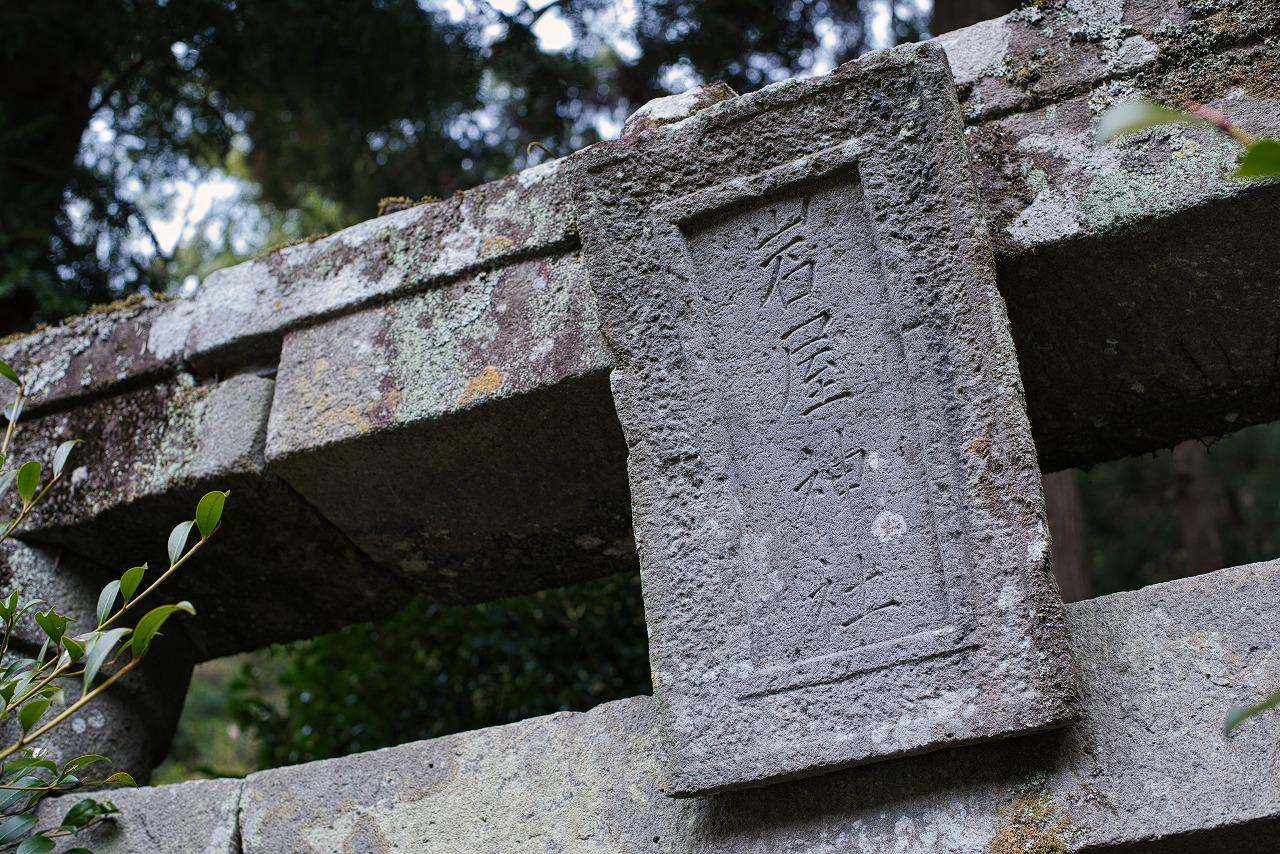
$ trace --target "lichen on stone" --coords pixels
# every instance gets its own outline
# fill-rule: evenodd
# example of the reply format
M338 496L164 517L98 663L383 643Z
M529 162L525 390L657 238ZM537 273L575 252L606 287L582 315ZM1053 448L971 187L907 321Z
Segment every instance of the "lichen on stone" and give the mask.
M1049 792L1047 776L1041 772L1012 787L1013 800L1009 806L1001 808L998 813L1006 823L992 838L988 846L988 854L1066 854L1069 850L1067 838L1072 831L1072 824L1069 816L1061 812Z

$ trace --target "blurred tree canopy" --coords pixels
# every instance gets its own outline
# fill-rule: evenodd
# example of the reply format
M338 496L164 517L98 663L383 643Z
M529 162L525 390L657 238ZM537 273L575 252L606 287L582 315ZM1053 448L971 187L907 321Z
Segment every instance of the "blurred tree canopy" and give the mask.
M739 92L852 58L873 46L873 17L892 43L918 39L928 31L929 4L911 0L554 0L539 3L468 0L180 0L5 0L0 9L0 192L0 336L142 288L155 292L278 242L368 219L382 196L442 196L524 166L528 142L539 141L558 155L588 144L640 104L702 80L723 79ZM254 233L237 242L230 226L178 242L164 240L151 229L156 217L177 216L171 181L198 182L212 173L238 179L249 189L238 204L253 206ZM939 0L938 15L955 27L1012 7L1012 0ZM565 37L551 46L538 33L552 20ZM244 220L243 209L225 212L228 222Z

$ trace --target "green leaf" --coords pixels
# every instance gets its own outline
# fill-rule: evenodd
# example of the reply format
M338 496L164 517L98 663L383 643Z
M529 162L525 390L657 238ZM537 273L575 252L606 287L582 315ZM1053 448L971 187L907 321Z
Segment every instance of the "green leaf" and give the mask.
M4 415L7 421L11 423L16 422L20 417L25 405L25 401L19 400L12 403L5 407L4 411Z
M1140 101L1130 101L1117 104L1104 113L1097 128L1097 137L1100 142L1106 142L1126 134L1154 127L1175 124L1203 126L1209 124L1204 119L1178 110L1174 110L1155 103Z
M168 557L171 565L177 562L182 555L191 529L195 524L194 520L182 522L173 529L168 540Z
M33 794L22 789L44 785L44 781L36 776L28 775L8 783L15 788L6 790L0 790L0 810L8 810L12 805L25 798L29 798Z
M98 754L87 754L75 758L65 763L61 771L60 777L77 771L92 764L110 761L106 756Z
M82 829L95 818L105 813L102 805L92 798L84 798L70 808L61 822L61 827L76 831Z
M110 775L104 782L110 784L124 785L137 788L137 784L133 777L127 772L119 771Z
M17 850L17 854L47 854L54 849L55 845L54 841L43 835L36 835L28 838L21 844Z
M19 595L16 590L7 597L0 599L0 617L7 621L11 620L16 612L19 599Z
M17 470L11 470L1 473L0 474L0 495L4 494L17 476Z
M97 625L102 625L111 614L122 583L116 579L107 583L102 590L97 603L96 612Z
M56 450L53 461L53 476L56 477L60 475L65 467L71 452L77 445L82 444L83 440L79 439L74 439L62 443Z
M127 628L116 628L99 633L92 637L87 645L83 679L83 689L86 693L90 688L93 680L117 643L122 637L131 631Z
M226 497L229 493L221 491L212 491L205 494L198 503L195 520L198 526L202 538L208 538L218 526L223 510Z
M11 844L23 838L36 824L36 818L30 814L20 814L12 817L0 824L0 846Z
M21 728L24 733L32 729L51 705L51 701L44 698L29 700L21 709L19 713L19 720Z
M21 379L14 369L1 359L0 361L0 376L5 378L18 385L21 385Z
M19 469L17 477L17 486L20 497L24 505L30 505L35 496L38 489L42 467L38 461L33 460L27 462Z
M1248 706L1234 706L1229 709L1224 724L1224 734L1229 735L1246 720L1261 713L1280 706L1280 691L1277 691L1256 704Z
M8 762L5 766L5 775L33 768L38 768L48 771L53 774L57 774L57 766L52 760L30 756Z
M1236 178L1271 178L1280 177L1280 140L1265 138L1257 141L1247 148L1235 174Z
M62 639L62 643L72 662L77 661L85 655L85 647L78 639L65 635Z
M51 607L49 610L43 613L36 612L33 616L34 620L55 645L59 643L70 620L67 616L57 614Z
M139 586L148 567L145 563L143 565L130 568L122 576L119 583L119 589L126 603L132 600L134 594Z
M181 611L194 615L196 609L188 602L184 601L173 605L162 605L151 610L140 620L135 628L131 644L134 658L139 658L146 653L153 639L168 618L176 612Z

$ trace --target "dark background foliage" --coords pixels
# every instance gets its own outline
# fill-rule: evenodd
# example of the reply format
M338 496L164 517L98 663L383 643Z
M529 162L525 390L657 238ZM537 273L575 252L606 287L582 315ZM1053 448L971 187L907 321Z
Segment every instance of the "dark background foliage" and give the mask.
M5 0L0 10L0 175L0 336L135 290L163 291L187 275L264 249L266 242L335 229L372 216L382 196L443 196L523 166L530 141L562 154L596 140L601 117L617 121L639 104L695 80L723 79L741 92L808 70L823 50L839 63L871 47L870 14L887 0L637 0L625 58L614 47L616 0L554 0L538 7L462 0L453 6L414 0L47 0ZM161 246L142 207L164 205L147 193L168 178L194 178L216 170L242 178L253 187L248 202L277 224L242 253L204 244L194 253ZM911 0L893 0L892 41L915 39L926 33L928 16ZM535 33L541 18L553 14L573 32L569 45L543 50ZM940 0L953 19L1010 3Z

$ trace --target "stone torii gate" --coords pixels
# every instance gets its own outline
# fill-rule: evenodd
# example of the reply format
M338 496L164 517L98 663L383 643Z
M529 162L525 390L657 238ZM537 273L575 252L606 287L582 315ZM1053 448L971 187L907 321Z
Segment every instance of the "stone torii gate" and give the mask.
M196 782L116 794L126 817L92 842L99 851L284 852L1265 851L1280 838L1280 723L1266 717L1225 741L1222 713L1280 686L1280 562L1262 563L1062 607L1049 575L1039 475L1280 419L1280 244L1273 237L1280 187L1232 182L1233 144L1201 129L1160 129L1103 145L1094 139L1098 114L1120 98L1208 102L1253 133L1280 131L1280 9L1265 0L1069 0L1036 4L1006 17L742 97L715 86L646 106L613 142L216 273L192 299L135 302L0 346L0 356L32 377L26 450L80 435L98 450L0 557L6 581L91 607L107 567L130 566L156 546L156 519L180 518L207 488L232 488L236 510L203 562L219 572L177 576L201 614L95 713L131 723L107 744L87 714L60 745L144 770L166 755L193 663L389 614L413 591L447 603L477 602L640 568L644 582L656 695L227 781Z

